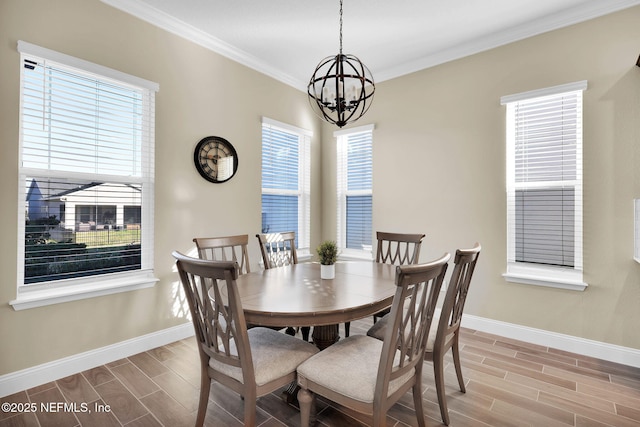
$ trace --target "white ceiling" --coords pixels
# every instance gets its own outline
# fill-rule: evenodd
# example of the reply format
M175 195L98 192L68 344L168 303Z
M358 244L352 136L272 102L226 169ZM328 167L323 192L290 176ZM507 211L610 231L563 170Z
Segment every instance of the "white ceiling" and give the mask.
M357 56L371 70L376 83L515 41L640 4L639 0L343 0L343 53ZM201 45L304 91L319 60L339 52L339 0L101 0L106 3Z

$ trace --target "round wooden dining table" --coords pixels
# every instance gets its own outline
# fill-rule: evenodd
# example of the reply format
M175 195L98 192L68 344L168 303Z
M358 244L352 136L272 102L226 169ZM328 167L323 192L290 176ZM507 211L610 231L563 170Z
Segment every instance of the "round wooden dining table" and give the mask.
M339 340L338 324L359 319L374 314L391 305L396 288L395 283L396 266L368 261L346 261L335 263L335 279L320 279L320 264L313 262L297 264L285 267L268 269L239 276L236 281L241 300L246 322L254 325L292 327L314 326L313 341L321 350Z

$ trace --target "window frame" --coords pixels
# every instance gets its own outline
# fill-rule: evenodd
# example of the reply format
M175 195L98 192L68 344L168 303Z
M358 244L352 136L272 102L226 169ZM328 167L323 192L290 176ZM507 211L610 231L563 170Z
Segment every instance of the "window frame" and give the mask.
M20 98L18 190L17 277L16 299L8 303L16 310L26 309L150 287L158 281L154 276L154 217L153 213L154 201L154 157L155 135L155 94L159 89L159 85L153 82L58 52L22 41L18 41L17 49L20 54ZM30 57L53 63L78 75L87 75L106 82L119 84L136 88L144 93L144 102L147 107L145 117L147 121L143 129L144 138L149 144L142 144L140 151L142 164L140 177L122 176L75 172L27 167L23 165L23 99L24 85L23 62ZM141 203L142 228L141 233L141 268L136 270L28 284L24 284L25 276L25 199L27 190L24 185L28 178L36 178L47 179L51 178L76 179L80 181L93 180L123 184L138 183L144 186Z
M634 220L634 260L640 264L640 199L636 198L633 200Z
M587 88L587 80L570 83L501 97L501 104L506 106L506 154L507 226L507 270L503 277L510 282L564 289L582 291L588 286L583 279L583 229L582 225L583 205L582 189L583 183L582 160L583 141L582 136L583 108L583 93ZM568 94L574 92L578 93L580 105L578 118L576 122L576 179L562 181L573 187L576 193L576 199L573 224L574 228L574 267L564 267L527 262L515 261L516 244L515 215L515 202L516 192L519 188L536 187L535 183L516 184L515 171L515 140L516 136L515 114L514 110L517 103L544 97L557 96ZM545 188L562 188L556 184Z
M333 135L336 139L336 150L337 160L336 164L337 210L337 243L340 250L341 257L345 258L364 259L369 260L373 259L373 233L371 236L371 248L361 250L346 247L347 223L346 213L347 207L347 197L352 196L371 195L373 204L373 181L371 188L367 190L348 190L348 181L346 176L348 169L348 154L347 147L349 137L359 134L366 133L371 134L372 155L371 168L373 173L373 132L375 128L374 124L361 126L342 130L335 131Z
M273 129L282 132L296 135L298 138L298 186L297 190L283 190L264 188L262 184L262 168L261 171L261 201L264 194L273 195L298 196L298 230L281 230L284 231L296 231L297 243L297 253L299 258L306 258L311 256L310 247L310 226L311 216L310 201L311 197L310 186L310 158L312 131L304 129L291 125L266 117L262 117L261 134L261 165L263 160L262 158L264 139L264 133L265 129Z

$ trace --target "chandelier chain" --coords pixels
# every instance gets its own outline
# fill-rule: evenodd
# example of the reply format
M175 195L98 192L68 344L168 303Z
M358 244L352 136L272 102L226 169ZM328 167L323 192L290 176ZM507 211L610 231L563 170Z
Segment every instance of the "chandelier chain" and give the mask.
M343 0L340 0L339 21L339 43L340 47L339 52L342 56L343 48L343 30L342 32L343 24Z

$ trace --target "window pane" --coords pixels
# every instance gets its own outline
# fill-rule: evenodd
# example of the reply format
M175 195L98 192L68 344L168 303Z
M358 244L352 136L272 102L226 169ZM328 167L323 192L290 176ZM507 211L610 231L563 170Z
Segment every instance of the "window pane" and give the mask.
M263 128L262 153L262 188L267 189L298 191L299 183L298 171L299 153L299 136L295 134L286 132L271 128Z
M372 224L372 195L364 196L347 196L346 213L346 247L361 250L367 250L371 249Z
M348 140L347 163L348 176L347 181L348 191L361 190L371 190L372 186L372 144L371 133L363 133L355 135L351 135Z
M22 122L23 167L62 171L125 176L141 176L141 150L144 116L143 95L142 91L101 81L97 78L71 72L59 66L30 62L23 70Z
M516 182L530 182L575 180L577 175L577 165L576 160L578 131L577 127L580 110L576 93L519 102L515 108L515 172Z
M25 223L25 284L141 269L141 241L140 212L142 201L142 186L138 184L128 184L43 178L28 178L25 184L27 191L25 210L27 217ZM138 223L126 222L133 217ZM137 217L130 215L132 210L138 213Z
M516 261L536 263L570 267L574 267L574 241L575 193L573 188L557 188L555 189L544 189L520 190L516 191Z
M298 196L293 196L262 194L262 232L267 233L297 231L298 229ZM298 237L296 232L296 239Z

